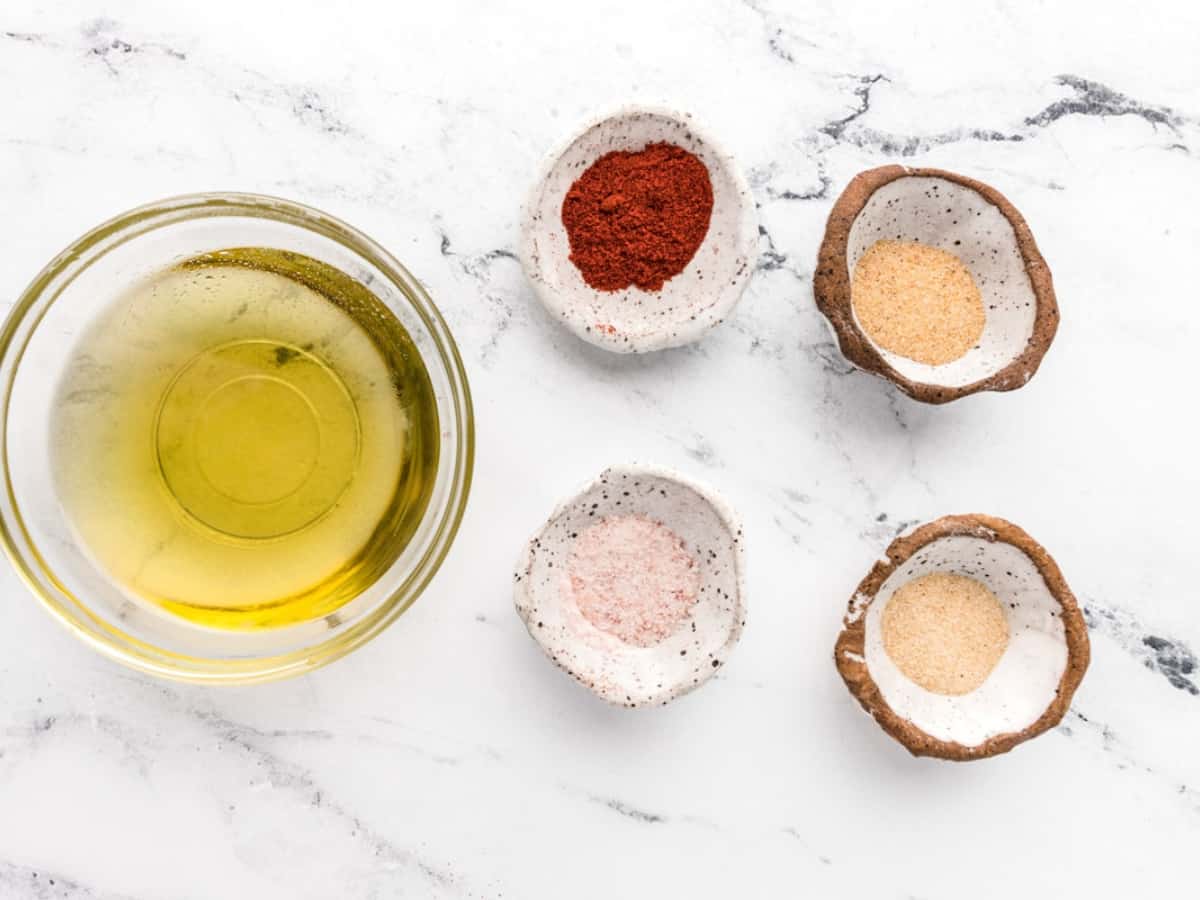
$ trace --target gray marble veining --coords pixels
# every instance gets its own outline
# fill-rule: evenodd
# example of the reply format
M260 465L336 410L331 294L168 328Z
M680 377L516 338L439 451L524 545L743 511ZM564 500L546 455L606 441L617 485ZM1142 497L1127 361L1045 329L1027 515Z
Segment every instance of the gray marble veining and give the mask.
M600 0L586 16L568 3L322 5L66 0L0 10L0 179L5 199L0 300L9 305L47 259L90 226L135 204L194 190L256 190L316 205L372 234L429 286L466 358L478 412L479 452L474 492L458 543L426 596L380 639L330 668L284 684L220 691L155 683L101 661L46 617L7 566L0 578L0 898L181 898L763 896L960 898L1030 896L1147 896L1191 886L1200 824L1200 621L1196 606L1194 351L1200 332L1189 274L1200 237L1200 90L1194 5L1152 1L1119 18L1083 1L1031 7L1007 2L892 4ZM1093 642L1093 666L1061 727L1005 757L963 767L910 758L857 710L830 658L843 607L858 580L897 532L917 521L968 510L1007 516L1049 546L1085 608ZM761 223L758 269L735 315L697 346L625 360L581 344L540 311L515 259L517 212L543 154L589 112L628 100L668 102L693 111L739 160L752 184ZM927 409L845 363L811 303L811 276L825 215L854 172L889 162L939 166L975 175L1005 191L1028 218L1054 274L1064 323L1039 375L1022 391ZM558 499L610 462L661 462L712 482L743 514L747 537L749 621L740 646L706 688L663 709L632 712L604 707L548 664L512 612L508 576L520 545Z

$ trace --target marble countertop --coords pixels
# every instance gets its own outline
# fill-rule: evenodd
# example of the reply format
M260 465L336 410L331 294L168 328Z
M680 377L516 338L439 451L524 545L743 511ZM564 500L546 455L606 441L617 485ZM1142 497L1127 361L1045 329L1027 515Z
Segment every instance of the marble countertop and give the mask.
M261 687L217 690L157 682L104 661L52 622L4 565L0 589L0 898L700 897L955 898L1181 896L1196 889L1200 815L1200 605L1196 582L1196 251L1200 243L1200 14L1194 4L1148 2L1112 15L1096 4L918 3L645 2L424 4L23 0L0 9L1 296L9 304L47 259L90 226L131 206L181 192L230 189L278 194L321 207L374 235L422 278L447 316L467 363L478 411L479 454L472 500L458 541L431 589L393 629L354 655L306 677ZM1051 549L1087 612L1093 664L1062 726L1006 756L963 766L910 757L860 712L836 674L830 654L849 592L896 532L912 522L970 510L1015 520ZM544 152L591 110L628 100L667 101L693 111L743 163L761 208L762 260L736 315L697 346L623 359L583 345L541 312L514 259L518 206ZM1025 213L1054 272L1064 324L1037 377L1021 391L924 408L842 361L811 301L812 264L831 200L857 170L893 161L943 166L993 182ZM634 459L674 466L717 487L745 518L750 618L741 645L709 685L665 708L633 711L607 707L554 669L513 612L509 570L522 543L560 497L610 463Z

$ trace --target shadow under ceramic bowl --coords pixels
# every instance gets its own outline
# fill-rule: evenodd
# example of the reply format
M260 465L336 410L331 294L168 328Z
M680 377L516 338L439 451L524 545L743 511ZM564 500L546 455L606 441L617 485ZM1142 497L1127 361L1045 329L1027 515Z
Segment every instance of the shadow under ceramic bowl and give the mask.
M415 601L445 559L463 515L470 484L475 445L471 398L462 362L444 321L419 282L374 241L345 224L316 210L275 198L243 194L196 194L169 199L129 211L90 231L58 255L39 273L17 302L0 333L0 465L5 484L0 496L0 538L18 573L45 607L81 639L116 661L161 677L209 683L243 683L275 679L310 670L343 655L381 632ZM121 292L137 280L197 254L233 247L266 247L303 254L333 266L365 286L396 315L416 345L433 385L440 432L440 450L430 498L416 531L381 576L330 615L282 627L244 631L207 629L166 613L131 594L103 571L77 539L56 490L52 421L55 392L80 338Z

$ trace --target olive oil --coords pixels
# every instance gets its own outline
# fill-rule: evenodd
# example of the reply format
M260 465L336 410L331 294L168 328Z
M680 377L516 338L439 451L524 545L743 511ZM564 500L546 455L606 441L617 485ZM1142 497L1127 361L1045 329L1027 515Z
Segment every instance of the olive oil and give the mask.
M232 630L286 625L327 615L375 581L410 541L429 499L437 467L439 426L431 379L408 333L393 313L366 287L335 268L303 255L263 248L237 248L194 257L137 283L82 337L56 396L54 471L61 500L83 544L117 583L146 601L197 624Z

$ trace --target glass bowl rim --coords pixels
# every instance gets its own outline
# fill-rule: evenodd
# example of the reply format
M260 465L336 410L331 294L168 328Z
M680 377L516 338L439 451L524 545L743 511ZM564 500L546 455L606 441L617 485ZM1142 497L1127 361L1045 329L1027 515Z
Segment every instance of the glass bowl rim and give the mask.
M139 671L171 680L211 684L246 684L277 680L310 671L340 658L380 634L416 601L442 566L462 522L472 482L475 446L473 405L463 360L445 321L424 287L401 263L373 239L339 219L301 203L268 195L234 192L205 192L174 196L130 209L88 230L49 261L22 292L0 328L0 508L0 544L18 576L46 610L77 637L108 658ZM439 513L430 547L383 600L349 628L317 643L280 654L234 659L178 654L125 635L122 643L110 637L111 625L96 631L82 624L81 617L39 580L37 570L83 613L92 616L88 604L68 591L42 559L22 517L13 488L8 455L9 406L17 374L28 343L47 310L87 266L110 251L149 232L183 221L220 216L241 216L282 222L330 239L395 281L428 331L435 349L429 359L437 360L448 381L457 451L448 496ZM29 559L16 538L18 533L29 550ZM169 659L188 660L189 666L173 665Z

